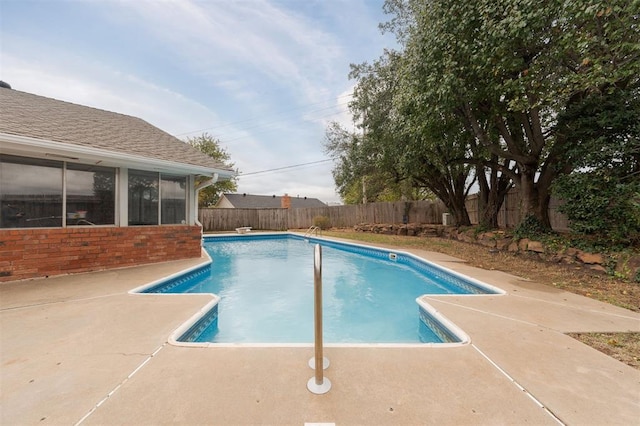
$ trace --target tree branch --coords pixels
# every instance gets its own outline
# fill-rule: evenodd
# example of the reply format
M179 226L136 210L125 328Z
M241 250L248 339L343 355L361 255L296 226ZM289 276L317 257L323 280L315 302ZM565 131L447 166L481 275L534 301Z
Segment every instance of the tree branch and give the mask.
M479 164L493 169L498 170L509 177L512 181L520 183L520 175L514 170L510 168L506 165L502 164L497 161L493 160L481 160Z

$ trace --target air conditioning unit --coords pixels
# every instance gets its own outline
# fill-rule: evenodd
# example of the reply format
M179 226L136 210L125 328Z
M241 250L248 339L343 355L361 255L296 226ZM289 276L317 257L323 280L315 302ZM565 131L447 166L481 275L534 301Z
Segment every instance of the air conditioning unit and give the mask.
M453 218L450 213L443 213L442 216L442 224L445 226L453 226L454 223Z

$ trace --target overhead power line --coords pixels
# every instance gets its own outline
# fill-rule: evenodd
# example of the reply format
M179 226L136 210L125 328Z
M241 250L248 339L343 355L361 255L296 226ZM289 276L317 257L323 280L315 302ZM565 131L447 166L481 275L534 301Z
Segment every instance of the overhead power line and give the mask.
M331 159L326 159L310 162L287 166L259 171L246 173L240 173L239 177L260 174L265 173L285 170L295 168L323 163L328 162L333 160Z

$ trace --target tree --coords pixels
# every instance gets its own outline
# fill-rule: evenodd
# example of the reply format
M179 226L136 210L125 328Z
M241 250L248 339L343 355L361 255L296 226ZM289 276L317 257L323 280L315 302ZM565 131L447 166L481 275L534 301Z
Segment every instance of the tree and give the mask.
M605 94L593 93L559 114L558 123L559 131L565 133L567 140L571 142L565 155L576 158L576 168L571 174L560 177L553 185L554 193L566 202L559 209L568 216L570 228L577 233L594 236L601 241L610 244L637 244L640 240L640 95L629 90L615 90Z
M235 165L232 163L228 163L230 156L226 150L220 146L220 141L205 133L204 133L200 136L186 139L188 143L200 151L206 154L218 162L222 163L231 168ZM231 180L219 181L210 186L205 188L199 192L199 198L198 203L199 207L210 207L216 204L222 194L226 192L233 192L237 191L237 178L232 178ZM207 179L205 178L199 178L196 184Z
M398 182L393 175L376 167L375 152L368 149L363 135L349 132L343 128L337 123L333 122L327 127L325 135L325 149L335 160L333 175L337 191L345 204L355 204L371 202L396 201L402 199L418 199L422 195L406 185L406 181Z
M404 158L409 159L410 169L422 174L418 179L431 188L452 212L458 224L464 225L471 223L464 203L473 182L477 182L480 190L479 199L479 221L482 226L492 228L498 225L497 214L511 185L510 177L486 164L486 159L492 159L497 163L506 161L488 153L474 136L474 130L464 118L464 105L456 96L447 99L440 90L439 79L446 74L448 67L437 69L437 62L432 61L430 74L423 71L430 66L422 62L421 54L425 47L415 39L418 17L408 1L388 1L385 5L386 12L395 15L391 21L380 26L386 30L393 31L405 48L399 58L396 73L393 78L396 83L396 94L392 100L399 116L393 121L401 123L401 128L395 130L395 134L407 133L408 144L403 146ZM424 91L425 84L432 89L430 93ZM432 51L433 54L443 56L441 51ZM495 133L490 137L497 137Z
M350 77L357 80L353 100L350 104L351 111L362 132L362 137L353 139L348 150L344 149L340 152L350 152L349 161L342 161L341 166L343 170L350 164L360 164L363 192L375 187L379 200L398 199L397 194L403 199L412 199L430 197L433 193L444 202L454 215L458 223L463 225L471 223L464 203L470 184L469 179L469 168L466 164L448 162L446 158L429 151L441 149L443 145L437 142L442 138L441 132L426 136L409 125L405 112L397 110L394 98L399 95L397 88L397 76L400 59L398 52L386 51L382 57L372 64L352 65ZM329 151L335 150L335 146L329 145ZM432 144L425 143L426 139L433 140ZM369 174L364 176L363 170L369 170ZM352 184L352 190L358 187Z
M522 197L522 219L531 216L545 227L550 227L548 208L553 181L576 168L576 158L566 155L570 142L557 126L557 114L595 92L605 93L613 88L623 89L636 86L640 75L640 43L638 19L639 2L616 0L605 4L598 1L567 2L559 0L546 2L542 8L539 3L516 0L482 0L471 2L452 0L421 1L417 0L386 0L385 9L396 16L384 27L396 33L403 48L403 65L398 75L404 96L395 99L412 104L413 123L428 129L440 119L457 120L474 135L460 161L478 166L476 175L482 179L486 174L481 170L489 170L497 189L485 188L500 193L510 179L519 189Z

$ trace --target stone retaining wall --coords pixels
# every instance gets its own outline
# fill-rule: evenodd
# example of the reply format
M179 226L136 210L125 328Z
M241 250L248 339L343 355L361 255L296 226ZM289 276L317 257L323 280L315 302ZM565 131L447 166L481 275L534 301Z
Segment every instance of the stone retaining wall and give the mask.
M547 261L569 264L578 264L595 271L613 273L640 282L640 255L611 256L600 253L592 253L571 247L558 250L545 246L543 242L529 239L515 239L512 235L502 231L478 232L475 228L463 229L449 226L426 224L405 224L401 225L383 224L361 224L354 227L354 231L391 235L446 238L484 246L490 250L526 253L531 255L535 255Z

